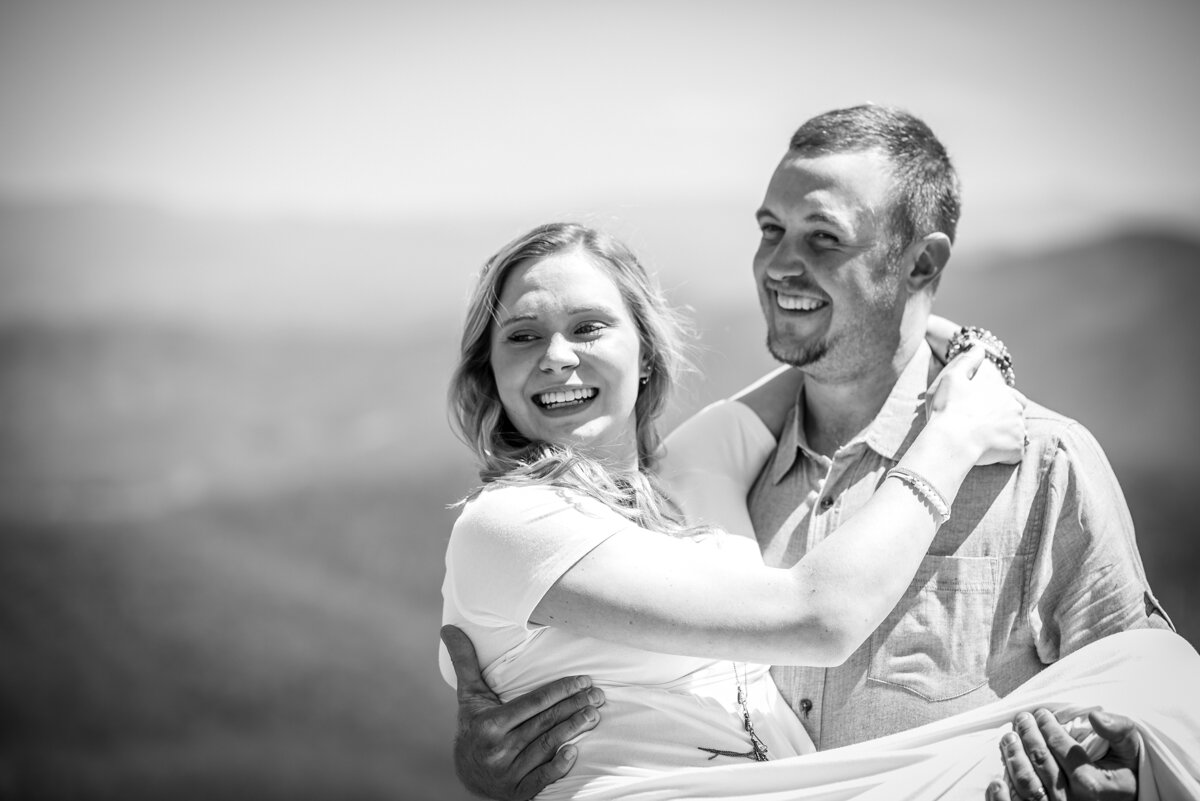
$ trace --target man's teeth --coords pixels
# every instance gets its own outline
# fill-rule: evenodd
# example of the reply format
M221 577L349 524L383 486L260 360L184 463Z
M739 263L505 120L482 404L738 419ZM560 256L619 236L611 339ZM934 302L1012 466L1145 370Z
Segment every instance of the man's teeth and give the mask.
M808 297L777 294L777 302L780 307L787 310L795 310L810 311L823 307L827 303L824 301Z
M595 396L598 391L594 388L575 388L577 389L559 390L542 393L535 398L539 404L548 408L589 399Z

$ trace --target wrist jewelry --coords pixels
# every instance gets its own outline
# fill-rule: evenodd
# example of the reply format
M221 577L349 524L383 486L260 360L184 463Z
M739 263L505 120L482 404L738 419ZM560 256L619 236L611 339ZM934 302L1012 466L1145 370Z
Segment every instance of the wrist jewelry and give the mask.
M934 485L914 471L907 468L897 466L888 471L885 478L896 478L911 487L922 500L937 513L939 526L948 521L951 515L950 505Z
M1015 374L1011 355L1004 343L988 330L973 326L964 326L950 338L945 359L947 363L959 354L977 343L984 347L986 356L1000 371L1007 385L1015 388Z

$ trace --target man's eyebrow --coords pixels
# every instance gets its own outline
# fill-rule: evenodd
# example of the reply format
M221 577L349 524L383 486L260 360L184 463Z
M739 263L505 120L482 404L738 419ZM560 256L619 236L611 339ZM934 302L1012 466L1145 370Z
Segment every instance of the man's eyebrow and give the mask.
M823 212L812 212L805 217L805 222L812 222L823 223L843 229L847 227L839 218Z
M844 222L835 216L819 211L815 211L808 214L804 219L805 222L814 223L822 223L843 229L847 228ZM776 215L765 207L756 210L755 218L760 222L766 219L779 219Z

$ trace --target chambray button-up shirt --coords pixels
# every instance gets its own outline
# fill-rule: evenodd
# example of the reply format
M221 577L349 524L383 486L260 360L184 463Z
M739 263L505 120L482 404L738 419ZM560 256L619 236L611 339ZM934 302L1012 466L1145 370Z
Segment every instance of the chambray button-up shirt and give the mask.
M778 687L821 750L882 736L971 709L1004 695L1060 657L1114 631L1168 623L1148 615L1161 611L1149 590L1135 542L1132 522L1115 476L1094 437L1078 423L1032 403L1025 412L1030 442L1020 465L994 465L972 469L953 503L951 520L941 527L908 590L880 627L843 665L831 669L781 666L771 669ZM871 424L830 458L814 452L805 441L802 396L773 453L749 494L751 517L767 565L790 567L865 503L924 426L924 392L939 366L922 344Z

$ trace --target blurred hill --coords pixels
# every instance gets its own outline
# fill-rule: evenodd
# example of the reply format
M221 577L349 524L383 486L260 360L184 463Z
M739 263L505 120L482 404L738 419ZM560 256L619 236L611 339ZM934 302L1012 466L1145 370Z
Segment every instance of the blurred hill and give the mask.
M0 798L439 798L463 798L449 763L454 698L436 672L442 550L454 515L444 507L472 486L471 464L444 424L443 400L469 275L488 253L523 227L510 220L387 226L215 221L171 217L147 208L0 204L0 602ZM1104 444L1129 498L1151 582L1186 636L1200 644L1200 601L1193 586L1200 559L1192 511L1200 428L1191 407L1199 387L1194 355L1200 324L1187 307L1200 287L1200 242L1174 233L1140 229L1053 250L956 258L940 292L939 312L996 331L1011 345L1024 392L1086 423ZM718 209L679 220L643 208L627 235L658 269L676 301L691 303L702 338L698 372L681 395L672 419L745 383L769 366L748 270L753 237Z

